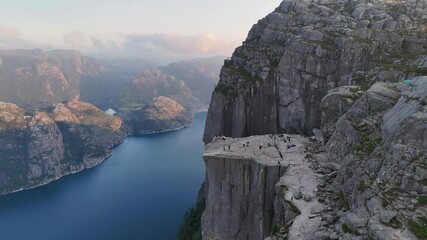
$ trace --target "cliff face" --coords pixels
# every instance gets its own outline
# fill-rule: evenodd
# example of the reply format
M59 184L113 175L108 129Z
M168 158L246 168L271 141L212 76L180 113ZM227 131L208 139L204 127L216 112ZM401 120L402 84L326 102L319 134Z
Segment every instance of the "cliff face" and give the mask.
M267 136L259 136L240 139L217 139L206 147L206 151L203 157L206 165L206 206L202 216L202 233L203 239L262 239L270 234L273 230L274 198L276 184L285 171L288 165L283 162L283 166L277 163L281 161L279 150L273 146L260 150L258 145L274 142ZM250 142L246 147L242 146L242 142ZM230 144L230 150L227 149Z
M11 102L27 109L46 107L56 102L78 100L80 95L80 83L83 78L97 76L101 74L102 70L95 60L84 56L78 52L74 51L59 50L46 52L39 50L4 50L0 52L0 83L2 87L0 90L0 101Z
M368 87L374 82L379 81L395 82L418 75L426 73L425 54L426 50L425 15L425 1L316 1L306 0L302 1L286 0L273 12L253 26L242 46L236 49L231 58L225 61L221 71L220 80L213 94L205 129L204 142L209 143L214 135L221 135L237 137L257 134L281 132L312 134L312 129L321 127L321 100L331 89L345 85L358 85Z
M207 192L206 209L202 218L203 239L238 239L246 234L274 239L427 239L427 212L426 129L427 78L418 76L427 73L426 34L427 5L425 1L336 1L286 0L273 12L253 26L246 40L224 64L218 84L214 91L208 113L203 142L208 143L205 156ZM251 207L258 199L251 199L250 194L241 194L238 190L254 183L257 187L251 190L258 193L270 188L256 182L264 171L251 175L245 162L245 148L226 154L227 142L240 141L227 138L223 144L226 148L213 153L209 146L220 141L215 136L242 137L267 133L284 133L316 134L316 138L299 150L304 158L283 158L291 163L277 182L275 191L267 191L274 200L274 215L265 214L258 227L246 228L246 217L251 213L240 210L232 200L238 199ZM255 154L250 160L256 162L259 156ZM271 202L265 201L252 209ZM261 227L267 222L272 222L268 227ZM246 177L246 182L240 180L242 175ZM214 199L221 204L213 205ZM272 156L261 156L266 160Z
M208 145L204 156L206 168L206 207L202 217L202 235L204 239L266 239L270 240L289 239L425 239L427 207L426 129L427 77L416 77L409 83L376 83L367 90L352 86L340 87L331 91L322 101L322 131L317 135L325 137L326 143L314 140L310 141L301 136L291 135L291 142L284 143L285 137L277 134L239 138L216 138Z
M194 115L177 102L167 97L160 96L153 99L152 103L138 110L135 110L125 114L123 118L125 122L130 128L130 132L134 135L141 135L175 130L190 126L192 122Z
M22 189L30 188L44 184L71 173L95 166L111 154L108 149L118 144L125 138L126 134L120 130L122 122L118 118L106 115L100 110L89 104L81 102L70 102L53 105L44 111L38 111L27 113L13 103L0 103L0 139L1 143L0 150L0 176L1 180L0 195Z

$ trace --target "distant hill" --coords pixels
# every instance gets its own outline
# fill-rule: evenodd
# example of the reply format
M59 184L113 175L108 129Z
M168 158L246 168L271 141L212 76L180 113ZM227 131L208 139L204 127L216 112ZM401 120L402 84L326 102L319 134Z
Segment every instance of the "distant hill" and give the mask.
M94 58L87 57L76 51L60 50L51 51L47 52L39 50L1 50L0 55L0 101L11 102L27 109L45 107L54 103L65 101L78 100L80 96L80 84L83 78L88 77L96 77L102 75L103 69Z
M96 166L110 155L110 148L122 142L126 136L126 132L122 130L122 120L117 117L110 116L88 103L74 101L55 104L45 109L29 112L11 103L0 102L0 195L22 189L32 188L55 180L66 175Z
M182 79L185 83L192 91L194 96L200 99L202 103L209 104L210 102L210 97L214 89L215 84L219 81L219 73L222 66L226 57L220 56L215 56L208 58L200 58L194 59L187 61L181 61L172 63L164 67L160 67L159 69L164 72L173 76L178 79Z
M113 108L119 110L133 110L151 103L154 97L163 96L173 99L193 112L206 111L215 84L219 78L219 72L225 58L220 56L206 58L202 58L172 63L166 66L159 67L147 60L139 59L126 59L98 60L85 56L79 52L66 50L45 51L39 50L1 50L0 55L0 101L15 103L25 109L43 108L58 102L79 100L93 104L102 109Z
M199 99L195 98L192 94L192 92L183 81L163 72L155 68L153 69L144 69L133 79L131 83L126 84L120 89L118 106L122 109L130 108L131 109L139 108L151 102L154 97L161 96L165 96L173 99L194 112L203 111L207 110L206 104L202 104Z

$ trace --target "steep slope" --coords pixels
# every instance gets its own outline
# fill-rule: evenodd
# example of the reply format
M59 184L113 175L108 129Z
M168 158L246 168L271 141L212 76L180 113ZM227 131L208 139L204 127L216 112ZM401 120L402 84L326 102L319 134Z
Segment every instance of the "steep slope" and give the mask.
M1 181L0 188L0 194L9 193L15 191L35 187L56 180L62 176L93 167L100 163L111 154L108 149L122 142L126 135L121 129L122 123L120 119L107 115L92 105L81 102L72 102L55 104L44 111L25 112L15 104L1 102L0 107L0 177Z
M42 108L61 101L67 101L78 100L80 95L80 83L83 78L101 75L102 69L93 58L86 57L77 51L58 50L46 52L39 50L2 50L0 53L0 101L11 102L27 109L36 108Z
M236 137L257 134L280 132L312 134L313 128L319 128L321 122L320 101L331 89L345 85L363 85L368 87L375 81L395 82L427 72L425 61L426 49L426 1L336 1L286 0L273 12L253 26L242 46L237 48L230 59L225 61L221 71L220 80L213 94L206 125L204 141L209 143L214 135L223 135Z
M349 212L338 215L342 221L338 224L345 224L351 228L353 233L357 232L375 239L416 239L411 232L421 239L427 238L425 231L427 223L425 217L427 213L426 200L427 189L425 180L427 176L426 160L427 140L426 129L427 77L418 77L408 84L390 84L378 83L374 85L357 100L350 109L341 116L337 122L336 129L327 143L325 154L330 161L338 162L341 166L335 180L328 188L336 194L341 194L348 204ZM362 224L353 224L356 217Z

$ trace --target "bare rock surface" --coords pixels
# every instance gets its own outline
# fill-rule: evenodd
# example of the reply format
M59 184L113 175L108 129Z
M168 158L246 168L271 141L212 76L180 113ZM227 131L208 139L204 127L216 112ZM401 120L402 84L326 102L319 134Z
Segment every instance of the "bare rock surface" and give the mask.
M225 61L220 74L220 80L213 93L204 136L205 143L209 142L215 134L235 137L282 132L312 134L313 128L320 128L322 120L321 101L332 89L342 86L355 85L366 89L376 82L397 82L427 73L427 52L426 30L427 7L424 0L404 1L369 1L357 0L353 1L285 0L271 13L254 25L242 45L236 49L230 59ZM335 112L350 106L355 99L346 97L341 106L336 106Z
M108 115L90 104L81 102L67 102L56 104L46 109L30 112L26 112L14 104L1 102L0 107L0 195L42 185L55 180L65 175L80 171L84 169L94 167L111 155L110 148L122 142L126 135L122 128L122 122L119 118Z

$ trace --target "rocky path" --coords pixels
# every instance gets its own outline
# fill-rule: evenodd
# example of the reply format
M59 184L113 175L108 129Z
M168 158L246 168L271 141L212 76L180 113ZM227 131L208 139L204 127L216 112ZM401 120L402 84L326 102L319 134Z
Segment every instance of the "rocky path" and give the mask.
M293 203L302 213L296 217L292 225L289 229L288 235L288 239L305 239L312 234L320 223L321 218L318 214L323 210L324 204L320 203L317 198L317 189L319 174L318 176L310 166L310 158L307 157L306 147L308 143L308 139L296 135L291 137L291 143L296 142L296 147L282 150L285 161L289 162L289 166L284 174L278 183L278 185L286 185L288 189L285 194L285 199Z

